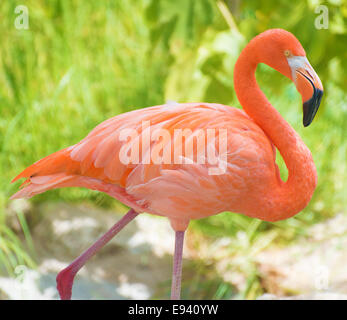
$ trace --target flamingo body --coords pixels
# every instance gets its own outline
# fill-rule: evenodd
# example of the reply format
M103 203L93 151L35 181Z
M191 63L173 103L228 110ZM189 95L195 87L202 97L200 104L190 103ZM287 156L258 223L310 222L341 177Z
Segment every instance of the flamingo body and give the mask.
M26 185L12 197L30 197L49 189L72 186L84 187L105 192L140 212L146 212L169 217L173 223L183 224L192 219L201 218L224 211L242 212L254 216L267 216L261 211L268 190L281 183L275 159L274 147L261 128L245 113L241 110L218 104L195 103L155 106L126 113L107 120L99 125L85 138L75 145L57 152L33 164L13 180L26 177ZM192 163L175 164L172 151L172 163L168 164L132 164L123 164L118 157L120 150L127 142L119 140L119 132L125 128L135 129L138 134L137 138L141 141L143 121L150 121L152 133L161 128L170 131L180 128L190 128L193 134L199 129L215 129L216 134L221 129L227 129L227 166L224 174L216 175L209 174L208 169L215 165ZM184 141L178 141L184 145L174 145L174 134L168 144L182 151L183 157L185 149ZM154 141L148 149L154 150L159 141ZM271 215L266 218L272 219Z
M77 144L43 158L26 169L14 179L27 178L20 189L12 198L30 197L50 189L65 187L84 187L107 193L132 208L127 215L89 249L59 274L57 279L59 292L63 298L70 298L73 277L85 262L123 227L139 213L145 212L168 217L176 234L176 244L172 290L174 299L179 297L182 250L184 233L191 219L202 218L225 211L236 212L268 221L274 221L291 217L302 210L310 200L317 183L316 169L310 151L299 136L268 101L256 83L255 72L258 63L266 63L293 81L302 97L304 114L303 123L305 127L311 123L318 109L323 91L321 82L305 56L305 52L298 40L290 33L281 29L271 29L255 37L243 50L234 68L234 87L243 110L219 104L203 103L168 104L141 109L119 115L100 124ZM288 169L288 180L282 182L276 162L276 147L281 154ZM129 151L138 153L138 161L124 162L121 155L128 155ZM180 141L175 134L178 129L190 129ZM217 162L202 161L210 155L208 149L217 155ZM220 174L210 173L216 167L225 169ZM205 148L199 148L197 136L204 136L201 141ZM212 140L208 140L208 133L211 129L215 135ZM128 132L131 139L124 139L124 132ZM167 135L160 135L164 129ZM186 149L187 144L194 147ZM223 144L227 149L221 151Z

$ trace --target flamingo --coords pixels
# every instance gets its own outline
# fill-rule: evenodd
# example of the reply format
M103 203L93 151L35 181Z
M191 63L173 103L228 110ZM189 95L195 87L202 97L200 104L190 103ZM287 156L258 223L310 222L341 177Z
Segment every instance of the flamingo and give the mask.
M136 110L116 116L100 124L78 143L47 156L28 167L14 179L26 178L19 191L13 195L12 199L30 197L50 189L65 187L83 187L103 192L120 201L131 208L118 222L89 248L56 276L57 288L61 299L71 299L72 288L75 275L87 261L123 228L139 214L144 212L167 217L175 233L175 244L172 276L171 299L180 299L184 235L191 219L199 219L227 211L239 213L266 221L276 221L289 218L298 213L309 203L317 183L316 168L310 151L301 138L270 103L257 85L255 71L258 64L263 62L293 81L303 100L303 126L310 125L319 107L323 91L322 83L307 59L304 49L294 35L282 29L270 29L254 37L241 52L234 69L234 88L243 110L219 104L205 103L172 103ZM191 150L181 150L197 137L196 133L205 134L210 128L218 133L208 142L206 134L201 141L214 145L211 150L218 155L224 154L224 158L219 157L215 163L206 162L206 148L198 148L195 144ZM288 181L281 180L276 160L276 147L282 156L288 169ZM121 151L125 158L137 150L139 161L121 162ZM188 133L181 141L173 134L179 129L188 129ZM142 139L150 130L153 134L164 131L170 135L160 134L149 140ZM218 175L209 169L224 168ZM217 148L226 145L224 153ZM176 159L169 151L176 152ZM163 154L169 154L165 161Z

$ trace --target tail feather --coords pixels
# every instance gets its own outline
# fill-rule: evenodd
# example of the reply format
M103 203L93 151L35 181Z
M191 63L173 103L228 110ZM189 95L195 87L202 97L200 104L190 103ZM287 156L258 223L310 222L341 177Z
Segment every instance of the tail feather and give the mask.
M18 192L12 195L11 199L24 198L28 198L51 189L57 188L57 187L73 178L73 170L66 171L68 165L71 170L71 161L68 149L63 149L48 156L36 162L24 170L11 181L12 183L22 178L26 178L26 180L22 183Z
M138 212L142 212L146 211L148 205L144 201L140 202L135 198L127 193L125 189L114 184L110 184L94 178L86 177L75 175L69 175L65 173L52 174L54 175L29 178L28 177L26 185L11 197L11 199L29 198L46 191L52 189L67 187L83 187L103 192L131 207Z
M14 182L22 178L27 178L20 187L21 189L12 196L11 199L28 198L52 189L68 187L83 187L103 192L133 208L138 212L146 212L147 204L142 202L140 204L137 199L127 193L124 187L111 182L102 174L103 168L96 168L91 165L86 175L81 173L81 163L72 159L69 154L73 148L69 147L52 154L38 161L27 168L11 181Z
M63 149L50 155L46 157L41 159L28 167L13 179L11 182L12 183L22 178L28 178L36 176L43 176L55 174L61 172L63 172L65 167L68 162L66 161L69 156L67 149Z
M28 178L23 185L25 185L18 192L11 196L11 199L25 198L29 198L33 196L44 192L50 189L56 188L70 180L71 180L75 177L72 175L68 175L64 173L58 173L58 174L36 177Z

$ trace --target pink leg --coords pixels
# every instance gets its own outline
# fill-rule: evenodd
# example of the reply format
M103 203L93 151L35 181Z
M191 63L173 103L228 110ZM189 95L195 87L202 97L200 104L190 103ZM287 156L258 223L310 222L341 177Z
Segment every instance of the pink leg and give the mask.
M182 265L182 259L183 247L184 237L185 231L176 231L175 236L175 247L173 265L172 283L171 292L171 300L179 300L180 298L181 285Z
M126 215L119 221L108 231L102 236L89 248L73 261L69 266L64 269L58 274L56 279L57 283L57 288L61 299L66 300L70 300L71 298L72 289L74 278L77 273L92 256L99 250L104 246L124 227L139 214L132 209L130 209Z

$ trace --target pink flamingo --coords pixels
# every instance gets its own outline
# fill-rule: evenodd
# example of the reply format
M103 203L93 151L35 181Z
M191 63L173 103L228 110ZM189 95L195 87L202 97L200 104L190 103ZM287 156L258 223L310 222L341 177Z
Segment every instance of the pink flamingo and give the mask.
M62 299L70 299L75 275L88 260L126 225L140 213L145 212L168 217L175 232L175 245L171 294L172 299L180 299L182 257L184 234L190 220L202 218L225 211L231 211L267 221L275 221L291 217L301 211L309 202L317 183L316 169L310 152L300 137L269 102L258 86L255 77L255 71L258 63L265 63L293 81L303 99L303 123L305 127L311 123L318 109L323 92L321 81L307 60L304 50L298 40L290 33L281 29L272 29L259 34L243 49L235 65L234 76L235 91L244 111L220 104L200 103L170 104L141 109L116 116L98 125L88 136L78 143L48 156L28 167L14 179L26 178L21 189L11 198L31 197L47 190L63 187L83 187L104 192L122 202L131 208L128 213L88 249L57 275L57 288ZM226 147L225 160L218 158L217 165L226 169L221 174L211 173L210 169L216 165L199 161L206 158L205 150L194 146L190 155L181 151L176 158L169 154L169 161L161 161L163 152L179 150L193 140L194 135L200 129L206 132L210 129L218 130L213 142L216 151L224 143ZM167 138L164 134L148 143L141 139L149 132L159 132L163 129L170 133L189 127L190 133L181 141L174 135ZM275 160L275 147L280 151L288 169L289 175L286 182L282 181ZM137 150L140 155L139 163L121 161L121 153L124 147L128 148L125 156ZM151 149L153 153L148 163L144 161ZM125 131L130 133L126 140L123 136ZM191 160L181 163L174 160ZM142 125L150 122L148 127Z

